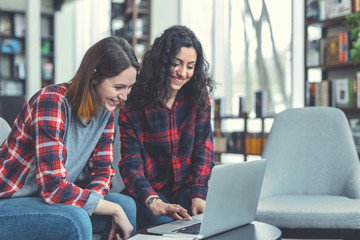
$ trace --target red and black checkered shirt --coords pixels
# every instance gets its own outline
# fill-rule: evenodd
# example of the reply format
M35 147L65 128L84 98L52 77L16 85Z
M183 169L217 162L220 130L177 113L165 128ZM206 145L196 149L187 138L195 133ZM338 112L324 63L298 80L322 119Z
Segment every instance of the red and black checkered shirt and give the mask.
M110 188L111 179L114 174L111 164L113 157L114 121L112 114L100 138L87 163L90 167L91 171L91 182L86 189L82 189L66 180L67 172L64 166L67 158L67 150L63 143L65 120L66 122L64 96L66 89L65 84L47 86L38 92L29 100L25 103L15 121L13 125L12 130L8 137L0 147L0 198L10 198L17 190L21 189L33 164L36 164L36 176L40 197L48 204L60 203L82 207L86 202L92 190L105 197Z
M119 164L120 171L127 189L134 198L143 203L149 195L156 195L156 191L161 191L164 187L174 195L188 186L191 190L191 198L199 197L205 199L207 194L208 182L214 163L214 157L211 120L211 111L210 102L209 100L205 115L200 118L196 118L196 110L192 99L184 97L180 91L175 100L172 110L162 105L155 107L148 106L142 109L136 102L136 98L135 93L130 94L124 109L121 110L119 117L119 122L121 137L121 148L122 160Z

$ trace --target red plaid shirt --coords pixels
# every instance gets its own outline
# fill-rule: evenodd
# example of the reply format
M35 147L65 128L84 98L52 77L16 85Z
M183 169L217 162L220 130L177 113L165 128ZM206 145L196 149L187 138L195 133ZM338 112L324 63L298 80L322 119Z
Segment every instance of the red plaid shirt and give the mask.
M214 157L211 122L211 112L210 101L203 117L196 119L196 111L191 99L186 98L179 93L175 100L173 108L171 110L164 106L152 107L148 106L142 109L137 105L135 94L130 94L129 98L119 116L119 122L121 137L121 148L122 160L119 164L120 171L127 189L134 198L143 203L149 195L156 195L156 191L161 191L166 184L173 195L187 187L191 188L191 198L199 197L205 199L207 194L208 182L214 163Z
M112 113L102 135L88 161L91 171L91 182L86 189L82 189L66 180L67 172L64 166L67 158L67 151L63 143L65 120L65 109L64 96L66 89L65 84L60 84L46 87L41 90L32 97L22 108L13 125L11 133L0 147L0 198L10 198L17 190L21 189L33 164L36 164L36 175L40 196L46 203L51 204L60 203L82 207L86 203L91 191L96 192L104 197L110 189L111 179L114 174L111 164L113 158L114 120Z

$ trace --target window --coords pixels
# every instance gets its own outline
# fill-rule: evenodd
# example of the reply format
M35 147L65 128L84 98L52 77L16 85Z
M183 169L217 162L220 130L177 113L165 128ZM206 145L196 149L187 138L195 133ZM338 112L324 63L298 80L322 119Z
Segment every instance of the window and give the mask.
M231 73L231 113L237 114L238 108L238 98L241 96L246 98L246 110L250 113L254 113L255 105L255 92L265 90L269 93L270 111L276 113L281 111L290 106L291 84L291 59L292 3L288 0L248 0L242 1L230 0L230 22L229 26L230 30L230 51Z
M267 90L269 94L271 110L276 113L291 106L291 47L292 25L292 1L286 0L229 0L217 1L201 0L197 1L183 0L181 4L181 23L190 27L200 39L211 67L211 73L217 83L215 97L224 99L225 114L238 114L238 100L240 96L245 97L246 101L246 111L253 114L255 110L255 91Z

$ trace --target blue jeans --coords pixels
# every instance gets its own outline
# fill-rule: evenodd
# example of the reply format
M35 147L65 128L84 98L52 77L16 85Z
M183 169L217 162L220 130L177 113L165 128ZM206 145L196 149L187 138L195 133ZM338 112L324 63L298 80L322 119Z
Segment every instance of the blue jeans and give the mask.
M142 229L147 227L151 225L157 225L163 223L169 222L174 220L173 218L166 216L156 216L152 213L150 209L147 208L143 205L136 202L137 210L137 218L138 220L137 225L137 229ZM162 201L167 203L178 204L187 209L189 214L191 215L191 208L190 189L186 189L186 190L180 193L176 196L169 199L162 193L161 192L157 192Z
M13 239L42 240L52 239L71 240L92 240L92 232L102 232L107 236L108 232L111 228L111 216L99 215L93 214L91 217L80 207L61 204L49 205L45 203L42 199L35 197L25 197L21 198L0 199L0 239L5 239L9 240ZM136 206L134 200L127 196L116 193L109 193L104 199L118 203L124 210L134 228L133 234L136 230Z

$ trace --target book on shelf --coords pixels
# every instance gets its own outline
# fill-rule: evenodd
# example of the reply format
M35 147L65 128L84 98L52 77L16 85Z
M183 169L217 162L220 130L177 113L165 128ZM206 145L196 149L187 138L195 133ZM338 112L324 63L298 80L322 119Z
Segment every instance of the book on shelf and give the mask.
M326 64L330 65L339 63L339 49L340 47L339 42L339 38L338 34L334 35L330 35L326 37Z
M349 78L338 78L340 79L336 79L332 80L333 96L333 101L332 106L343 108L353 107L352 106L352 99L350 95L351 95L352 91L352 81L349 80Z
M15 14L14 17L14 35L17 37L23 37L25 36L26 28L25 16L22 14Z
M332 81L324 80L320 81L322 82L307 82L306 89L306 105L309 106L330 106L332 103L332 93L331 95L332 89L331 91L332 85Z
M360 0L354 0L353 4L355 5L353 7L355 12L356 12L360 11Z
M20 52L21 50L21 46L19 40L17 39L8 38L1 41L1 52L4 53L15 54Z
M331 96L330 92L331 84L330 82L326 80L322 80L321 82L315 84L315 106L330 106L331 102Z
M50 27L51 22L49 18L45 17L41 17L41 37L47 37L51 36L51 25Z
M243 132L232 132L226 134L227 140L227 152L230 153L244 153L243 144Z
M217 99L215 99L214 102L214 116L216 117L220 117L224 115L223 113L223 109L224 111L222 104L223 106L223 100L219 98Z
M307 57L306 66L316 66L321 64L321 39L316 39L307 42Z
M23 96L23 86L21 82L9 81L1 81L1 95L6 96Z
M360 81L356 76L351 77L334 79L330 80L323 80L320 82L306 82L305 102L306 106L330 106L342 108L360 108L360 103L359 99L360 95L360 91L358 81Z
M9 16L7 15L0 15L0 34L2 35L6 35L10 36L12 33L12 22Z
M42 54L46 54L50 53L51 49L51 42L48 40L42 40L41 42L41 46L40 50Z
M255 92L255 109L256 117L265 117L269 115L270 113L270 101L269 92L266 90L263 90Z
M351 13L352 11L352 0L326 0L327 16L329 18L334 18L342 16L344 16Z
M245 140L245 153L251 155L261 155L264 146L263 145L263 138L261 133L247 133Z
M227 138L225 134L224 133L220 133L218 134L214 134L213 138L214 144L214 151L217 153L222 153L227 151Z
M42 65L42 78L45 79L52 79L53 75L53 63L51 62L44 62Z
M23 56L16 56L14 63L14 74L15 78L20 79L25 79L26 77L25 60Z
M305 105L308 106L315 106L315 82L308 82L307 80L305 87Z
M246 98L244 97L239 97L239 101L238 105L239 103L238 110L238 115L239 117L243 117L246 113Z
M135 36L138 38L142 37L143 35L144 22L142 18L137 18L135 22Z
M319 19L319 11L318 0L307 0L306 3L306 15L307 21L315 21Z
M322 20L334 18L344 16L352 12L352 1L354 0L318 0L317 7L318 5L318 11L317 9L318 15L318 20ZM308 11L309 7L307 7Z

